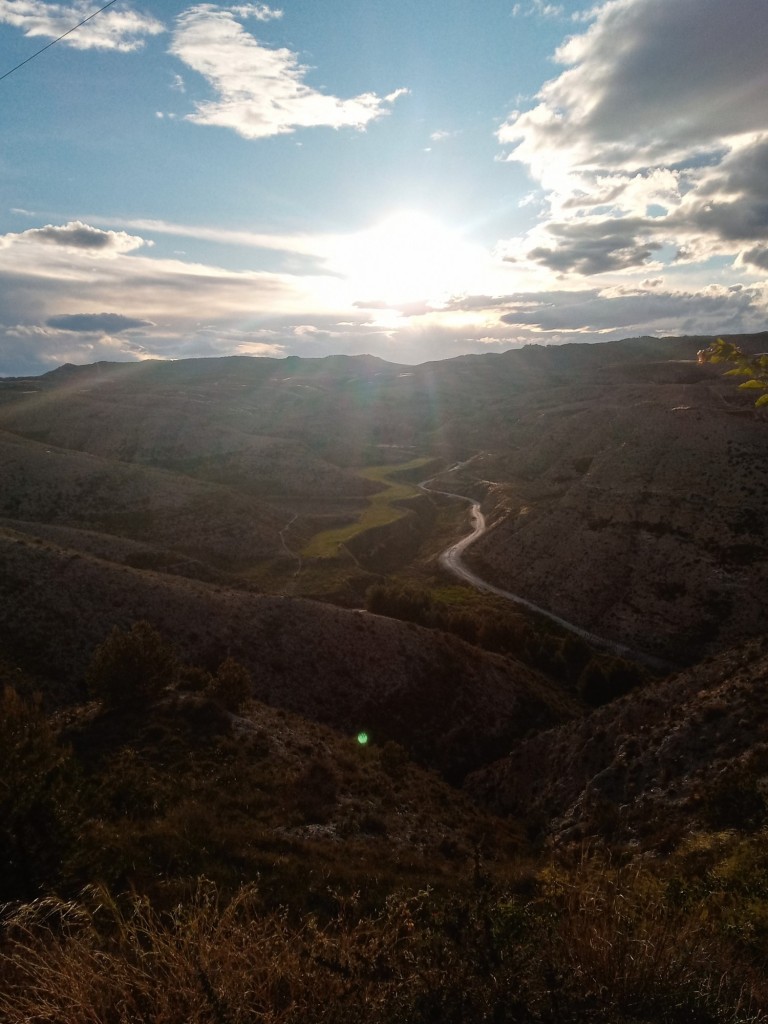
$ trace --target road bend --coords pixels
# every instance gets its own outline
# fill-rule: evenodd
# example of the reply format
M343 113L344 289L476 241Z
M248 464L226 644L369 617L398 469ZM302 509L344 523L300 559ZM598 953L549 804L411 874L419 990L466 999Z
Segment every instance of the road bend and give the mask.
M676 668L672 664L648 654L631 649L627 646L597 635L586 630L541 607L521 596L496 586L480 577L463 562L463 554L487 529L485 517L478 502L467 496L432 487L432 478L419 484L420 488L426 492L440 495L462 501L470 506L470 516L471 532L440 553L439 564L450 574L482 592L495 594L512 603L521 606L554 623L563 629L595 646L602 648L610 653L629 660L640 662L657 672L670 672ZM467 463L458 463L447 472L454 472Z

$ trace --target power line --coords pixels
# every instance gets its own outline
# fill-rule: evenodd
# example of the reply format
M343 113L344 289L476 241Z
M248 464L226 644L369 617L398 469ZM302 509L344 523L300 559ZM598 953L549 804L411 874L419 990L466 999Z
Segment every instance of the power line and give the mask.
M49 48L75 31L118 1L116 0L110 0L105 5L53 40L37 51L20 63L2 75L0 75L0 81L6 78Z

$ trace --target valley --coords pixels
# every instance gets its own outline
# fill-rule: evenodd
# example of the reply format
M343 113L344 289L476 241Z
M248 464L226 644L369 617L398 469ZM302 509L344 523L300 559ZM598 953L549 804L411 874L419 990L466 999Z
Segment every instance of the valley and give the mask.
M314 937L302 969L281 968L295 993L310 965L355 1017L372 976L388 991L394 1019L490 1020L518 991L524 1004L502 1020L757 1021L768 1002L759 967L766 949L766 626L768 619L768 428L765 414L716 367L695 361L703 338L637 338L615 343L525 349L408 367L369 357L207 359L64 367L39 377L0 380L0 680L5 687L0 777L16 780L2 796L3 900L29 914L40 897L79 900L77 913L91 914L84 887L99 884L115 896L114 913L135 915L142 893L158 911L157 941L170 932L165 907L192 908L203 876L217 893L200 913L217 929L231 901L246 900L258 920ZM674 935L691 968L682 980L657 974L650 951L640 981L623 961L590 965L601 921L658 953L661 933ZM19 922L5 915L0 972L9 991L24 989L22 948L45 955L54 940L40 921L17 949ZM442 980L451 1007L442 1018L406 1006L420 970ZM339 949L365 928L370 956L348 959ZM589 916L618 892L632 912ZM90 956L102 956L109 927L89 931ZM223 972L215 990L225 1004L240 984ZM752 352L764 350L768 334L733 338ZM353 982L343 997L334 987L341 965ZM464 947L473 949L461 974L455 967ZM462 1017L460 989L475 1002ZM221 1019L241 1019L233 1003Z

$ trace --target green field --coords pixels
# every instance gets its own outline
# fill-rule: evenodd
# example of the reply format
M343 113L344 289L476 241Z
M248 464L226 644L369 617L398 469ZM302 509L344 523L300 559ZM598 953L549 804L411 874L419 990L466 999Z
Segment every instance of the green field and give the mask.
M405 510L397 507L397 503L418 496L421 492L415 485L391 480L392 476L424 466L433 461L426 457L420 457L397 465L390 464L370 467L360 471L359 476L382 485L385 489L372 496L367 507L357 522L342 527L324 531L314 536L301 552L303 556L309 558L332 558L337 556L341 547L353 537L367 530L392 522L405 515Z

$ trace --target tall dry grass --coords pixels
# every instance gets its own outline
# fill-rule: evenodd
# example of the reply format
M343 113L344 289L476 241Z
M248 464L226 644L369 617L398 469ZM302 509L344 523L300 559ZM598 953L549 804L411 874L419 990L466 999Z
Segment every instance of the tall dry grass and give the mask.
M479 875L449 896L425 891L389 897L377 913L366 912L358 899L336 897L336 913L322 921L309 912L270 911L253 885L225 901L213 884L202 880L186 902L161 910L139 895L115 900L103 888L89 888L77 902L50 897L5 909L0 950L0 1020L15 1024L352 1024L519 1024L592 1021L607 1024L753 1024L766 1020L766 985L735 962L704 906L675 907L666 900L661 883L642 868L618 869L590 862L571 870L547 869L512 893L496 891Z

